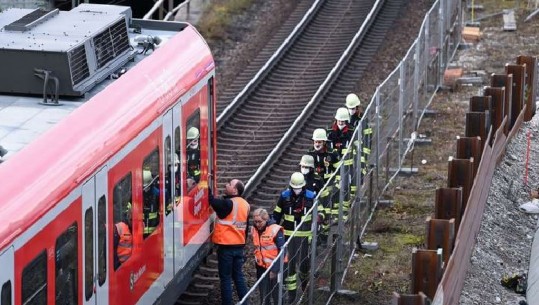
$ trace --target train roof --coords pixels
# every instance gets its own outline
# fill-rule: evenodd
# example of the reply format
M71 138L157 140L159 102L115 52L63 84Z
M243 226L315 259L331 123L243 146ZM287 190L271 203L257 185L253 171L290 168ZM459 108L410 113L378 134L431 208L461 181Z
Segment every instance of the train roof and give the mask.
M132 19L129 23L129 40L135 55L121 67L128 71L117 78L107 77L80 97L60 98L61 106L41 105L43 97L20 94L0 94L0 144L8 150L7 160L0 164L0 223L0 250L21 232L54 207L56 202L67 195L115 153L166 110L182 95L214 69L214 62L208 46L204 40L192 26L186 23L151 21ZM156 50L140 55L142 49L138 46L136 37L159 37L160 42ZM104 6L87 4L78 7L98 11ZM125 13L124 9L115 9L116 13Z

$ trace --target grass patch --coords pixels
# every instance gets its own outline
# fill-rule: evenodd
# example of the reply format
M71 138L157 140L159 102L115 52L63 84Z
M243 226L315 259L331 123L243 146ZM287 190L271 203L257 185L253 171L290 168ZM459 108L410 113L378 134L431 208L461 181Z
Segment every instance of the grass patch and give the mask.
M227 27L232 23L233 17L240 14L252 5L253 0L218 0L206 9L197 26L198 29L202 35L207 39L227 39Z

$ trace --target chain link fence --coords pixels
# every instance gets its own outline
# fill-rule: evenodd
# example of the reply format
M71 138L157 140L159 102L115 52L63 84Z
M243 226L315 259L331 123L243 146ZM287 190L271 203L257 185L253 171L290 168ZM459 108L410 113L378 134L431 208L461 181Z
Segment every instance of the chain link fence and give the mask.
M378 88L364 112L363 118L356 129L352 142L338 167L316 199L314 207L308 212L312 221L310 236L303 236L295 231L287 240L277 259L264 273L258 275L258 279L247 295L239 304L328 304L344 283L345 274L378 203L390 183L403 168L403 160L413 147L417 129L442 81L445 68L457 49L462 27L460 0L437 0L425 17L418 36L399 65Z

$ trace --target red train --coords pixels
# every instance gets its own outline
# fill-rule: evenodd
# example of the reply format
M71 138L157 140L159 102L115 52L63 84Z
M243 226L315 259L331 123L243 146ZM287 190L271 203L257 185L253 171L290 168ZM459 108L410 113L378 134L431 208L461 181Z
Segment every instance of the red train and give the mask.
M81 90L74 80L84 82L72 74L70 88L64 89L61 72L56 74L60 84L56 90L83 94L63 104L87 101L52 128L9 157L0 168L0 305L27 304L171 304L188 285L192 273L208 251L211 220L208 199L208 185L215 185L216 161L215 94L215 65L208 45L195 29L187 24L144 21L131 18L129 9L110 6L82 5L78 7L78 14L89 14L87 23L107 20L108 14L119 15L120 21L107 32L99 33L93 41L84 47L88 57L89 46L99 45L93 62L89 62L84 75L100 74L99 67L115 64L104 56L118 56L122 52L130 54L125 62L130 68L116 80L107 79L107 84L95 89ZM122 247L123 235L117 228L121 222L129 228L132 240L130 252L118 255L117 247ZM114 45L108 52L101 38L124 39L128 34L130 47ZM69 17L62 12L42 22L44 26L59 18L75 19L79 28L86 17ZM145 37L158 38L148 45L132 46ZM75 47L70 45L67 57L72 68ZM37 61L44 65L55 60L49 52L47 60ZM3 110L8 109L0 107L0 126ZM10 144L0 143L10 151ZM35 96L30 103L37 105ZM44 96L55 96L45 91Z

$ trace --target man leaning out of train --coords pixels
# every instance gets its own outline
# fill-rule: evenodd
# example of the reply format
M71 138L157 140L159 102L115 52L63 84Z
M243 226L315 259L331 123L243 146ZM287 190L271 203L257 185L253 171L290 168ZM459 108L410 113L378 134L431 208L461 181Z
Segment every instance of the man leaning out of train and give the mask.
M214 229L212 237L213 243L217 245L218 267L220 280L222 305L232 305L232 281L233 279L240 301L247 293L247 287L244 275L242 269L245 259L244 251L247 238L250 207L247 201L241 197L244 190L244 185L239 179L233 179L226 184L223 199L214 198L210 188L209 195L210 204L217 216L215 220Z
M254 253L256 265L256 272L258 280L269 268L271 268L268 274L264 277L259 286L260 296L260 304L266 305L270 305L273 298L273 305L278 304L279 291L277 285L277 275L281 269L281 263L279 259L271 266L273 262L277 258L279 253L285 242L283 227L277 224L274 220L269 217L269 213L263 207L255 210L253 214L254 220L254 227L251 229L254 248ZM285 256L285 264L288 258Z

